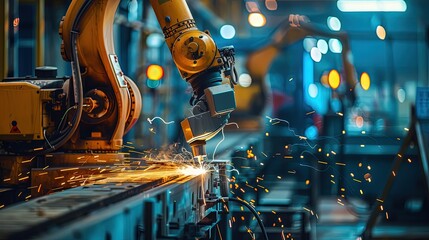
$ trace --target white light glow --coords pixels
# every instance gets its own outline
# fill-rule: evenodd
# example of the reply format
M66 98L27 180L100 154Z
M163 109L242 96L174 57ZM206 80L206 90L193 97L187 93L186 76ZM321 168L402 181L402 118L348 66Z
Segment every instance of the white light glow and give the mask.
M331 16L327 18L327 24L330 30L331 29L333 31L339 31L341 28L341 24L340 20L336 17L333 17Z
M407 9L407 5L404 0L338 0L337 5L338 9L343 12L405 12Z
M165 40L163 35L159 33L151 33L146 39L146 43L148 47L158 47L162 46L163 43L164 45Z
M404 89L400 88L397 92L397 97L399 102L402 103L405 101L406 97L406 93Z
M314 60L312 61L319 62L320 62L322 58L322 54L318 48L317 47L313 47L310 52L311 58Z
M236 32L235 28L231 25L223 25L220 29L220 33L222 37L222 38L226 39L230 39L234 38L234 37L236 33Z
M337 39L330 39L328 43L330 51L334 53L341 53L342 51L342 46L341 42Z
M305 38L303 41L303 46L305 50L305 51L310 52L313 47L316 47L316 44L317 42L315 38Z
M318 89L317 85L313 84L310 84L308 88L308 92L310 97L312 98L316 98L318 95Z
M319 39L317 42L317 47L320 51L322 54L326 54L328 51L328 43L323 39Z
M254 13L250 13L248 17L248 22L249 22L251 26L256 27L261 27L265 25L266 24L266 20L265 16L261 13L257 12L252 12Z
M252 79L250 75L246 73L244 73L240 75L238 81L239 85L243 87L249 87L251 85L252 81Z

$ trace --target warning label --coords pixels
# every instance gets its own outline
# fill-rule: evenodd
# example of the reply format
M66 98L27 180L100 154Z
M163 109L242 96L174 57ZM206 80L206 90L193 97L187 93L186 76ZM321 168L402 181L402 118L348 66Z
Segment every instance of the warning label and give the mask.
M12 121L12 127L10 131L10 133L21 133L21 132L18 127L17 125L19 124L15 121Z

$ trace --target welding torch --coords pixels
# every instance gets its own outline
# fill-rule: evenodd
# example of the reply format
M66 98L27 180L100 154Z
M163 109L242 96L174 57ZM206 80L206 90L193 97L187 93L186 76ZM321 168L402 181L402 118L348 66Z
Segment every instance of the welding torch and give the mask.
M200 31L197 27L187 4L185 0L164 1L154 0L149 0L154 10L175 64L177 67L182 78L191 84L193 91L193 95L190 101L192 107L192 116L186 118L180 123L187 143L191 146L193 155L200 159L206 155L205 143L221 131L228 121L230 113L236 108L235 95L233 88L237 81L237 74L235 69L234 48L230 46L219 49L208 31ZM222 75L230 81L227 83L223 83Z

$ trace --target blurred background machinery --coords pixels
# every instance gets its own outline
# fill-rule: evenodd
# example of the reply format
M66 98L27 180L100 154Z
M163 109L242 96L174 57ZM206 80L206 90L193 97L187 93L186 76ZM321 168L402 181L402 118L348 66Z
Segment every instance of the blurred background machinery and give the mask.
M352 0L306 1L282 0L187 0L199 29L207 29L217 46L234 46L238 86L234 87L237 108L231 115L228 125L206 145L208 160L228 160L226 171L228 192L220 195L237 198L255 207L270 239L429 239L428 146L428 31L429 19L426 13L429 3L423 0L356 1ZM45 161L35 161L25 156L12 161L0 157L0 219L10 234L35 230L40 238L57 239L63 237L54 230L59 226L70 239L161 239L175 236L187 226L185 231L201 238L224 239L263 239L263 233L254 215L243 206L230 203L227 210L223 204L216 203L205 209L197 210L205 196L199 187L210 188L217 180L212 171L179 177L171 165L192 157L180 124L183 118L192 115L188 103L194 90L185 82L176 67L149 1L143 0L121 0L114 17L113 44L123 72L135 81L142 98L141 117L125 136L120 152L126 164L112 168L90 167L88 163L101 163L97 153L80 159L79 166L68 165L65 170L47 174L55 158L48 155ZM57 66L57 73L53 76L60 82L72 75L71 67L62 60L60 52L61 38L57 35L59 23L71 1L37 0L1 1L0 64L0 79L40 75L34 68L45 66ZM132 168L134 181L121 185L113 184L124 180L122 168ZM7 125L11 132L21 126ZM100 160L117 159L117 154ZM87 168L77 175L75 168ZM157 229L147 230L154 222ZM203 211L207 218L198 217Z

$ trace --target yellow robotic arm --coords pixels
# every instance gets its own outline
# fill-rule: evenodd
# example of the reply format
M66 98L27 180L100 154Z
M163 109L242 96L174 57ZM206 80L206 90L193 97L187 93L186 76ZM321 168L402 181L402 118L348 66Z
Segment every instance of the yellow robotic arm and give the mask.
M79 67L83 69L82 78L84 99L81 126L65 147L73 150L88 149L117 150L122 144L122 136L132 125L139 116L141 105L140 93L134 83L122 73L118 60L114 52L112 30L114 15L120 0L102 1L98 0L92 1L75 0L71 4L60 28L60 33L64 42L62 49L62 54L65 60L79 62ZM221 72L231 79L231 83L235 83L234 58L234 49L230 47L219 50L208 32L202 32L196 28L195 22L185 1L181 0L164 1L150 0L151 4L155 12L164 34L166 42L171 52L173 59L181 74L192 86L194 93L191 103L197 105L194 109L194 115L185 119L181 124L187 141L193 149L194 155L205 155L205 142L218 133L226 123L229 117L229 113L235 109L235 99L231 84L222 84ZM78 31L78 37L74 48L73 35ZM73 53L77 47L78 58L74 60ZM73 72L80 72L77 68Z
M102 153L115 152L122 147L123 135L131 128L138 118L141 110L141 95L135 83L123 73L114 50L113 37L113 26L114 16L120 0L73 0L60 24L59 33L63 40L61 51L64 60L72 62L72 77L63 83L63 79L55 81L61 83L61 87L47 88L42 86L44 81L52 81L38 78L31 82L0 83L0 92L4 92L0 106L7 108L7 114L3 114L0 120L6 123L0 130L0 141L5 141L9 151L30 154L44 154L60 149L70 153L96 151ZM234 53L233 47L218 49L208 32L199 31L196 26L185 0L150 0L156 14L175 62L183 78L191 84L194 91L191 101L193 108L193 114L181 123L187 142L191 145L195 156L205 155L205 142L217 134L228 121L230 112L235 109L235 99L232 87L235 82ZM15 101L32 110L23 114L20 110L11 107ZM222 84L222 74L230 80L230 84ZM20 100L18 96L25 94L23 89L30 93Z
M200 156L205 155L205 142L217 134L227 122L230 113L236 108L234 92L232 87L236 82L236 75L234 65L234 49L231 47L226 47L219 50L208 32L201 32L197 27L185 0L150 0L165 37L166 42L171 52L174 61L179 70L182 77L191 84L194 94L191 100L193 107L193 116L186 118L181 124L187 142L191 145L194 156ZM230 84L222 84L221 72L230 80Z
M122 145L122 137L132 126L136 121L141 111L141 95L136 85L122 71L114 50L113 39L113 23L116 10L120 0L101 1L76 0L71 3L67 12L60 25L59 33L63 40L61 51L64 60L72 62L73 77L68 85L73 89L78 114L82 112L78 128L68 142L63 147L69 150L93 150L104 151L119 150ZM77 89L81 83L83 96L79 96Z

